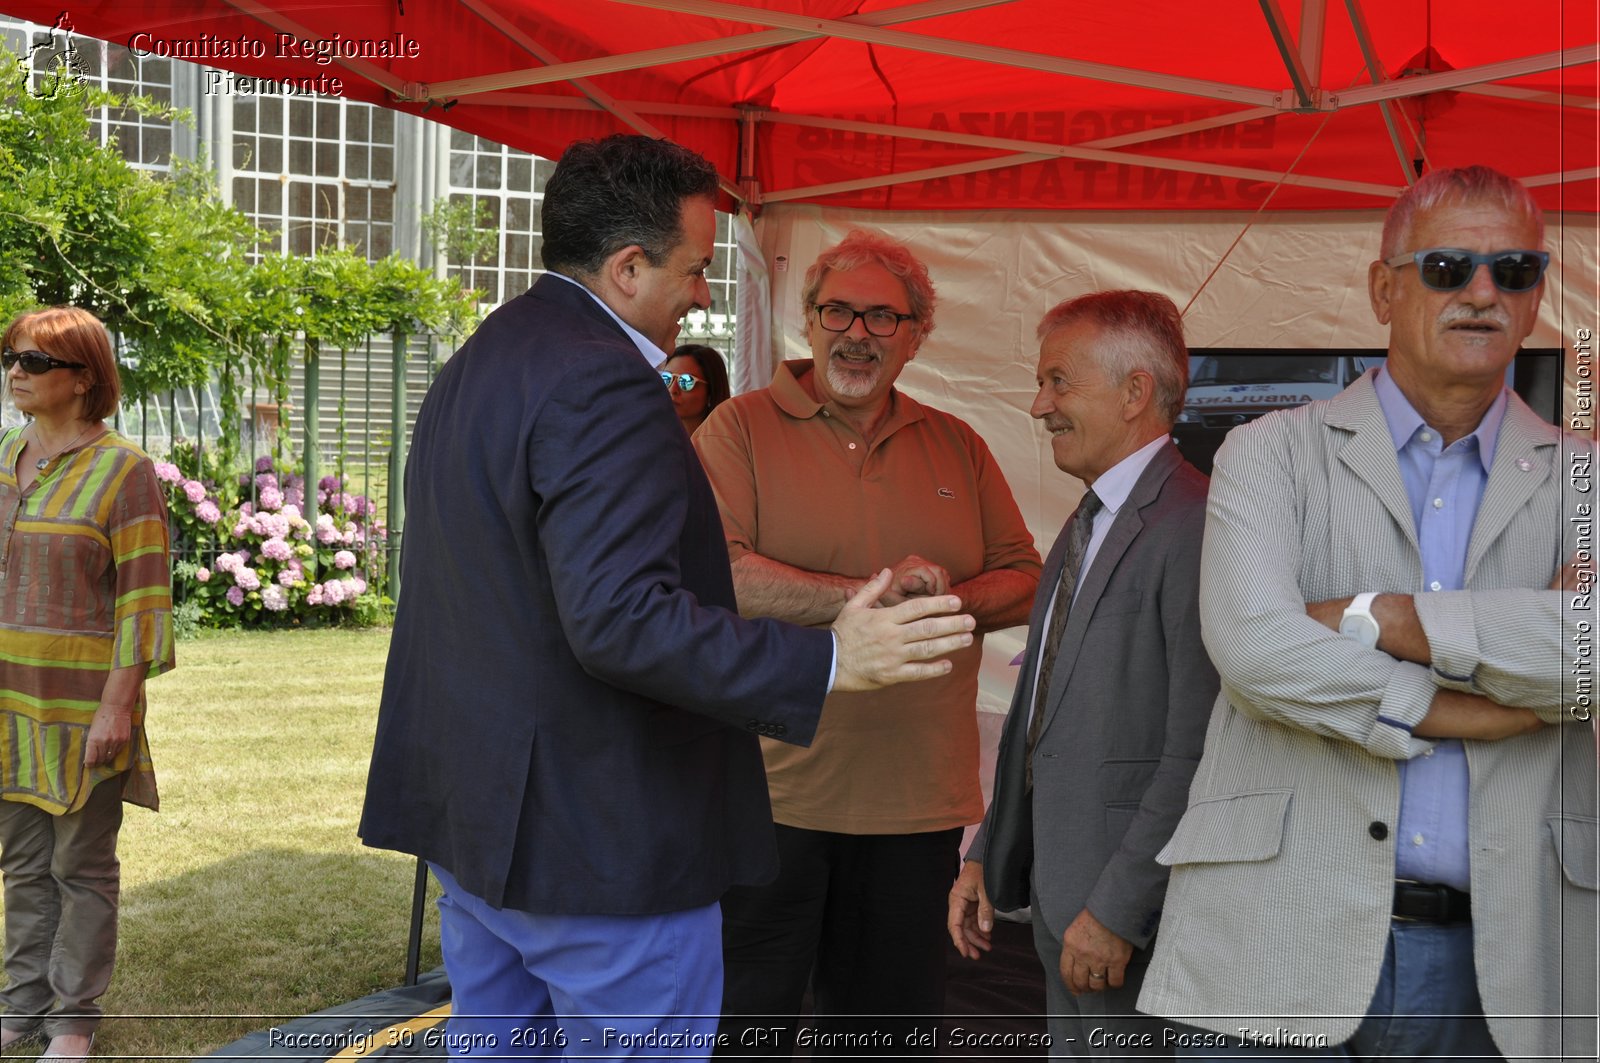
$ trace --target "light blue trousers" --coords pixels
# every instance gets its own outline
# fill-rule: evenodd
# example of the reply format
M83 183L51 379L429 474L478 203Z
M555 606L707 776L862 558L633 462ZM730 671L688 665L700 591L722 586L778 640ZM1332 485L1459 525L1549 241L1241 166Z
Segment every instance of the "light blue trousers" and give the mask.
M719 904L659 915L546 915L493 907L464 889L443 868L429 864L445 891L439 900L442 949L452 991L452 1015L446 1029L425 1046L455 1058L625 1058L639 1056L703 1059L711 1056L722 996L721 915Z

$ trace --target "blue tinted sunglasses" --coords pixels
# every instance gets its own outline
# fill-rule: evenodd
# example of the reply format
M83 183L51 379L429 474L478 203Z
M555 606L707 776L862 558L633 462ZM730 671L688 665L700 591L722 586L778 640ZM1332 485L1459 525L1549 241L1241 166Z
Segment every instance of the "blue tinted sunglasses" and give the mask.
M663 371L659 373L663 384L670 389L675 384L683 393L691 392L705 381L689 373L674 374Z

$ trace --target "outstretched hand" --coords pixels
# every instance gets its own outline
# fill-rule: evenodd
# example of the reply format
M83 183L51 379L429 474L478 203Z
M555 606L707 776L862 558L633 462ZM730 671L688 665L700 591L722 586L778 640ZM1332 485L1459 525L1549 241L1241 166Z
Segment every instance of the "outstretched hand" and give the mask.
M934 678L948 673L953 666L944 656L972 644L975 619L969 615L956 613L962 606L959 598L948 595L916 597L886 608L874 607L890 586L892 572L886 568L873 577L846 603L831 627L837 639L838 655L834 691L865 691L904 682Z

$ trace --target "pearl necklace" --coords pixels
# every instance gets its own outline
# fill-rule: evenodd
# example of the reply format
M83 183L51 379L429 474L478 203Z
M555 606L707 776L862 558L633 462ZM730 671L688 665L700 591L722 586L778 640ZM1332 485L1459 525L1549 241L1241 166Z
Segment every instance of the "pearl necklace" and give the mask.
M72 441L48 455L36 460L35 465L37 470L42 472L54 458L75 446L87 436L97 425L91 424L82 431ZM37 430L35 430L35 443L39 442Z

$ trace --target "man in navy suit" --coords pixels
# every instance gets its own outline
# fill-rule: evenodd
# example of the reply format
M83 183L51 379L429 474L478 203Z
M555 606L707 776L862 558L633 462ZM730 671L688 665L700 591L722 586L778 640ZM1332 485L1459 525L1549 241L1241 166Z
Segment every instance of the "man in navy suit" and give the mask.
M942 656L970 643L973 622L948 595L872 609L889 582L880 573L827 631L737 618L726 546L712 493L658 374L685 311L710 302L703 274L713 255L716 170L700 156L665 141L622 135L571 147L545 187L543 262L549 271L530 291L495 311L438 375L419 414L406 478L405 593L396 617L362 823L364 842L426 857L443 887L440 936L453 994L452 1054L710 1055L722 993L719 898L730 885L770 879L777 863L758 735L809 743L828 690L856 690L947 673Z

